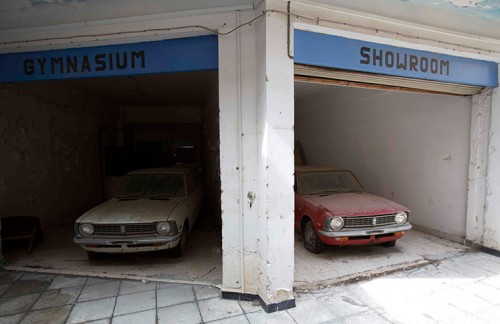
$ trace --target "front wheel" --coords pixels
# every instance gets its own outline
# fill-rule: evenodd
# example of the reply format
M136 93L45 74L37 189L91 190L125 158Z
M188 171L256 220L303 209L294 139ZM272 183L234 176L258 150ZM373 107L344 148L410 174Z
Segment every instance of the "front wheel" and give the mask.
M396 244L396 240L392 240L394 241L390 241L382 243L382 246L387 247L394 247Z
M88 260L96 260L100 259L100 255L101 256L99 253L92 251L87 251Z
M305 248L314 253L320 253L323 249L324 245L319 238L315 230L314 225L311 220L308 220L305 225L303 231L304 244Z
M185 225L182 231L180 239L178 243L171 251L171 255L174 257L180 257L185 254L186 250L187 234L187 228Z

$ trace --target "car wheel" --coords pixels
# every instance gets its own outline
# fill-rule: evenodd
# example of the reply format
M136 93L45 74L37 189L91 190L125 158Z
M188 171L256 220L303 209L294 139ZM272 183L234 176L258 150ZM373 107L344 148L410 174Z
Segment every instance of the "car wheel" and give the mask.
M171 251L171 255L174 257L180 257L185 254L186 250L187 236L187 228L185 225L182 231L180 239L178 243Z
M87 251L88 260L96 260L100 259L100 254L96 252L91 251Z
M304 227L303 232L304 244L305 248L314 253L319 253L323 250L324 245L319 238L315 230L314 225L310 219L309 221L307 221Z
M386 247L394 247L396 244L396 240L392 240L394 241L390 241L382 243L383 246Z

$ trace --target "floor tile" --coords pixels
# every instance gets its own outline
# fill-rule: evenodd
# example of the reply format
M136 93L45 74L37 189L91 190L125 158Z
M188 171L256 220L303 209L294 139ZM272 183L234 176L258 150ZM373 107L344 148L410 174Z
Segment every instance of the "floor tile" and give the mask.
M99 299L110 297L117 296L120 284L120 281L110 281L105 283L90 285L85 285L78 299L79 302L84 301Z
M104 278L88 278L86 282L86 285L99 284L111 281L115 280L114 279ZM119 281L118 279L117 281Z
M11 283L7 283L5 284L0 284L0 296L13 284Z
M120 296L117 299L115 310L113 315L115 316L132 313L153 309L154 309L156 305L155 298L155 290L150 291L132 294Z
M198 307L195 302L186 303L167 307L158 308L158 318L160 324L165 323L177 323L190 324L201 323L202 321Z
M98 300L83 302L75 304L73 309L68 319L67 323L77 323L95 320L101 319L110 318L113 312L114 304L115 306L116 297L109 298Z
M79 295L83 287L81 285L80 287L66 288L62 289L50 290L44 292L37 301L33 307L34 310L44 308L67 305L75 302Z
M24 273L20 279L21 280L40 280L49 281L53 280L56 276L51 274L41 273Z
M482 311L480 313L474 314L473 315L478 318L478 319L484 323L497 323L499 322L500 314L500 305L497 305Z
M325 306L326 308L330 309L335 316L333 317L343 317L363 312L366 312L369 308L364 302L364 301L357 298L353 295L346 293L339 295L332 295L321 297L320 300Z
M51 284L48 289L53 289L68 288L73 287L82 286L86 283L87 279L86 277L76 277L56 276Z
M339 318L329 322L330 323L345 323L368 324L388 324L392 323L379 314L375 312L371 311L367 311L369 312L360 313L352 315L347 317Z
M237 315L239 316L230 317L225 319L213 321L214 322L209 322L209 324L245 324L250 323L245 315Z
M221 295L220 289L215 287L209 286L193 286L196 297L197 300L210 299L208 298L220 297Z
M263 309L259 301L258 300L254 300L252 301L238 301L238 302L245 313L249 313L261 310Z
M0 284L5 284L14 282L16 280L22 276L22 274L21 273L5 272L0 272Z
M304 301L296 300L296 307L287 310L290 316L299 324L304 323L304 324L313 323L322 323L333 319L337 317L334 313L319 300L317 299L309 299Z
M8 316L0 317L0 324L16 324L20 322L22 318L25 314L23 313L21 314L12 315Z
M217 297L217 298L208 299L199 301L198 303L202 317L204 322L208 322L218 320L243 314L243 311L239 305L237 301L233 300L222 299Z
M54 324L64 324L71 310L72 305L66 305L68 306L63 306L43 309L30 312L23 318L21 324L43 324L47 323Z
M130 314L118 316L113 317L112 322L112 324L150 324L155 323L156 319L156 310L154 309L152 310L146 311Z
M156 283L152 282L144 283L140 281L133 281L125 280L121 282L119 293L119 295L121 295L135 293L153 290L156 288Z
M284 324L295 324L295 322L291 316L285 311L274 312L269 314L262 310L260 311L251 313L246 315L248 320L251 324L265 324L269 323Z
M157 293L157 303L158 307L162 307L194 301L195 301L195 297L193 289L191 285L180 285L182 286L177 286L163 289L159 289Z
M2 296L3 298L36 293L42 292L50 285L50 281L38 280L19 280L13 283L12 283L10 287L6 290Z
M29 294L31 295L26 295L8 298L4 298L0 299L0 316L10 315L14 314L27 312L30 308L35 302L40 295L41 294Z

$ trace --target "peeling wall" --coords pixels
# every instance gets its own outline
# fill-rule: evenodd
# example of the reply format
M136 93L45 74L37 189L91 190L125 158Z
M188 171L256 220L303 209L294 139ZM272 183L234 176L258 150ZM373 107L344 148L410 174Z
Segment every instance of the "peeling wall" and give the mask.
M70 88L63 83L51 82L0 85L0 213L1 217L22 215L39 216L44 228L63 223L70 223L84 211L101 201L101 177L98 127L109 127L118 113L118 108L82 92Z
M464 97L421 94L312 85L300 87L303 96L309 92L309 96L296 97L296 139L301 141L306 163L324 165L338 165L353 169L367 191L383 196L409 207L412 212L412 223L422 226L427 230L436 230L460 239L465 238L470 131L471 97Z

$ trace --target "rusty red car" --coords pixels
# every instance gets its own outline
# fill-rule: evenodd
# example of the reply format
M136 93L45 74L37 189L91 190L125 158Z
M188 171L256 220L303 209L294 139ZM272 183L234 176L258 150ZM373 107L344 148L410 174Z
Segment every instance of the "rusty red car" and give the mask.
M295 170L295 228L302 234L305 248L314 253L320 253L325 245L358 245L379 244L390 247L395 246L396 241L405 235L413 227L410 223L410 213L409 208L385 198L365 192L361 184L351 171L343 168L331 167L299 166Z

